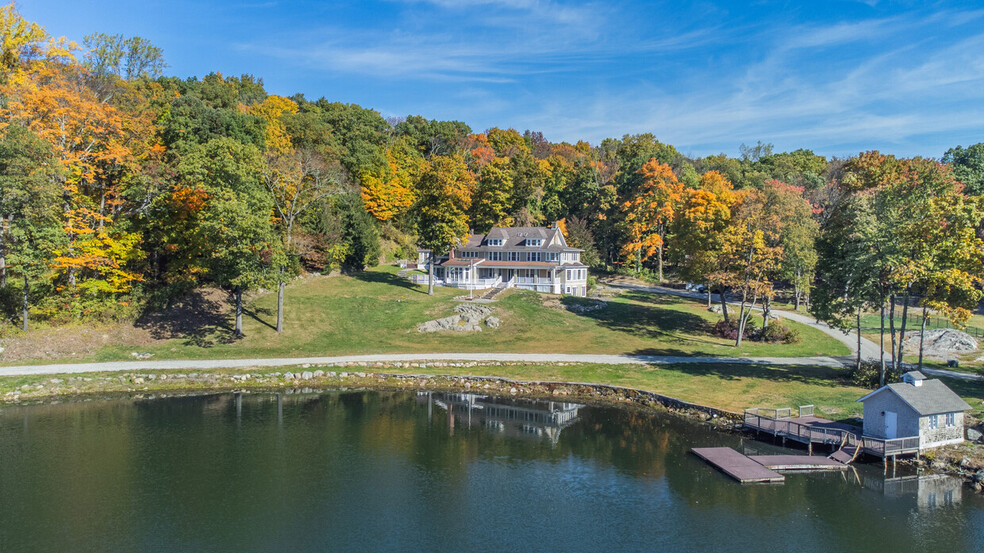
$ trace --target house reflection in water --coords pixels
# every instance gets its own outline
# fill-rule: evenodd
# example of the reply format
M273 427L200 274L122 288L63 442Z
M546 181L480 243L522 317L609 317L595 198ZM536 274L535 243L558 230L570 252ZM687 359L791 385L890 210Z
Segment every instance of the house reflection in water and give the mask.
M929 509L959 504L962 500L963 481L959 478L940 474L897 477L893 478L886 478L869 474L861 478L864 487L882 493L887 497L900 498L915 496L918 508L923 509Z
M512 437L547 438L553 444L557 443L562 430L577 420L579 410L584 405L573 403L549 401L515 400L468 393L452 393L418 392L416 401L428 404L428 416L432 417L434 405L447 412L449 417L449 427L453 433L456 422L460 424L466 424L470 429L473 425L484 427L490 431Z

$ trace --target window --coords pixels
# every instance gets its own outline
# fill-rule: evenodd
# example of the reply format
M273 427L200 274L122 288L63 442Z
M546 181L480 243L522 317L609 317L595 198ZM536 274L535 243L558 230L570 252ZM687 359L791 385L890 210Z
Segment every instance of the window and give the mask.
M542 246L543 240L541 239L528 239L525 241L525 245L528 246L533 247L537 247Z
M546 261L550 262L554 262L558 261L559 254L555 252L548 252L546 255Z
M471 259L475 259L480 257L480 252L474 251L464 251L459 253L461 258Z
M945 424L948 428L949 427L955 426L955 417L954 413L947 413L945 416Z
M528 261L533 261L538 262L542 261L542 252L528 252Z
M508 260L511 261L521 261L520 257L521 253L522 252L508 252Z
M498 251L494 252L488 252L487 255L489 260L494 261L501 261L502 259L502 252Z
M487 242L488 246L496 246L500 247L504 244L502 239L489 239Z
M932 429L937 429L938 427L938 416L936 415L931 415L928 417L929 421L929 428Z

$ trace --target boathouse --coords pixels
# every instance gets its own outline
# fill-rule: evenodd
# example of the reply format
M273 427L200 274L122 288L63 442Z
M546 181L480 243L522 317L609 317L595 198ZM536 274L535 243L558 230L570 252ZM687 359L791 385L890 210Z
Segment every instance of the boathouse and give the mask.
M886 385L859 399L863 406L863 436L887 440L918 437L918 447L919 451L947 445L961 443L964 439L964 411L972 408L947 386L937 379L928 379L918 371L911 371L903 375L903 381Z

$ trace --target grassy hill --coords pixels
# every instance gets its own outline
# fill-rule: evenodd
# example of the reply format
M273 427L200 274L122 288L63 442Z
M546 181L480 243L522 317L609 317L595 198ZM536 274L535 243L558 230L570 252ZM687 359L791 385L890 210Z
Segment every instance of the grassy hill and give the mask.
M785 321L800 331L801 341L794 345L747 343L736 349L731 342L712 335L711 327L721 316L707 311L699 301L631 291L610 300L605 308L580 315L568 309L580 299L541 295L519 290L506 292L493 306L502 323L499 329L486 328L480 333L419 334L415 329L420 322L451 315L461 290L436 288L434 297L426 294L426 287L417 286L397 276L393 267L383 267L351 276L304 278L287 288L285 330L280 336L274 331L276 294L261 294L248 303L244 320L245 338L232 340L230 307L223 296L198 297L161 314L144 317L130 328L58 330L40 331L21 339L48 341L58 336L71 341L71 333L84 330L102 334L89 349L78 345L79 352L45 355L49 360L93 360L104 361L130 359L133 351L152 353L154 359L232 358L380 353L451 352L623 353L628 354L730 356L781 356L846 355L849 351L842 343L802 324Z

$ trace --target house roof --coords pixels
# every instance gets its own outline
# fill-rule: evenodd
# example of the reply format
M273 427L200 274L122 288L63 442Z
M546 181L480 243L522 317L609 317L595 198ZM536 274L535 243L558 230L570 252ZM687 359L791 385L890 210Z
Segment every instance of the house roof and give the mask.
M560 229L553 227L494 227L486 234L471 234L467 240L459 249L491 251L502 251L512 248L519 248L530 251L552 251L579 252L584 250L569 247ZM503 240L502 246L488 246L489 239ZM542 244L538 246L527 245L527 239L542 240Z
M863 402L872 397L887 390L893 393L917 412L920 416L969 410L971 407L954 392L939 380L935 379L924 380L920 386L916 386L906 383L892 383L876 390L856 401Z

